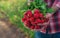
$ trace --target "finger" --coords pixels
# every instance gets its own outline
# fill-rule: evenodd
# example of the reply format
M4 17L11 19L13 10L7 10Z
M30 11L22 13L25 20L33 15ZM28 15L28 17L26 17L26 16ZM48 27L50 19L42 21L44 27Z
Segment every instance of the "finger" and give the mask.
M34 31L40 31L40 29L34 29Z
M47 26L45 26L41 28L40 31L44 30L45 28L45 31Z
M46 25L50 22L47 22L42 24L38 24L36 25L43 26L41 25Z
M49 23L49 21L43 24L44 25L48 25Z
M38 25L40 26L44 25L40 23L36 25Z

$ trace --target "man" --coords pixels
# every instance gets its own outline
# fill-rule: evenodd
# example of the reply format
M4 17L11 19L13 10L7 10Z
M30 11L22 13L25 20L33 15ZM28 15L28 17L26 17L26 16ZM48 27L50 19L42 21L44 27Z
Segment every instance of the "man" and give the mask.
M42 24L40 25L45 25L46 26L47 24L47 27L43 27L45 28L39 31L36 31L35 34L35 38L60 38L60 0L44 0L47 1L48 5L48 7L52 7L53 10L54 8L54 13L51 14L49 13L46 14L46 18L49 18L49 22Z

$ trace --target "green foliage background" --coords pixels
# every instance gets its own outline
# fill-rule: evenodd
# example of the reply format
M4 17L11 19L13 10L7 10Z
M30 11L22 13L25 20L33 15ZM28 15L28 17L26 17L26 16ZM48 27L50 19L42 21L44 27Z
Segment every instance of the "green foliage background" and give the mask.
M9 21L17 27L23 30L25 33L28 33L29 36L30 36L30 38L34 38L34 32L24 27L23 23L21 22L21 19L23 16L25 10L20 9L21 7L25 7L23 5L26 4L27 0L0 0L0 18L8 17ZM4 13L2 14L2 12ZM24 9L24 8L23 8ZM4 15L3 15L4 14ZM4 16L5 15L5 16Z

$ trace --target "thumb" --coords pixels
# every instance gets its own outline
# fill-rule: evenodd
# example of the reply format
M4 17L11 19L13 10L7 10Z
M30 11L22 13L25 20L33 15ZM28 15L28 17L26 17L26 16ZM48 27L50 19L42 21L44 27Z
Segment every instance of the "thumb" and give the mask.
M49 13L47 15L46 13L46 18L49 18L53 15Z

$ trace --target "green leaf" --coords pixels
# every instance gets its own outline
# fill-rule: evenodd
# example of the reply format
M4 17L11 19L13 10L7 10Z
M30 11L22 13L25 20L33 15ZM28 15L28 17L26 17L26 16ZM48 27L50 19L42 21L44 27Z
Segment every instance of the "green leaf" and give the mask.
M55 11L51 8L46 9L48 10L47 13L51 13Z
M42 9L46 9L46 3L42 3L41 6Z

